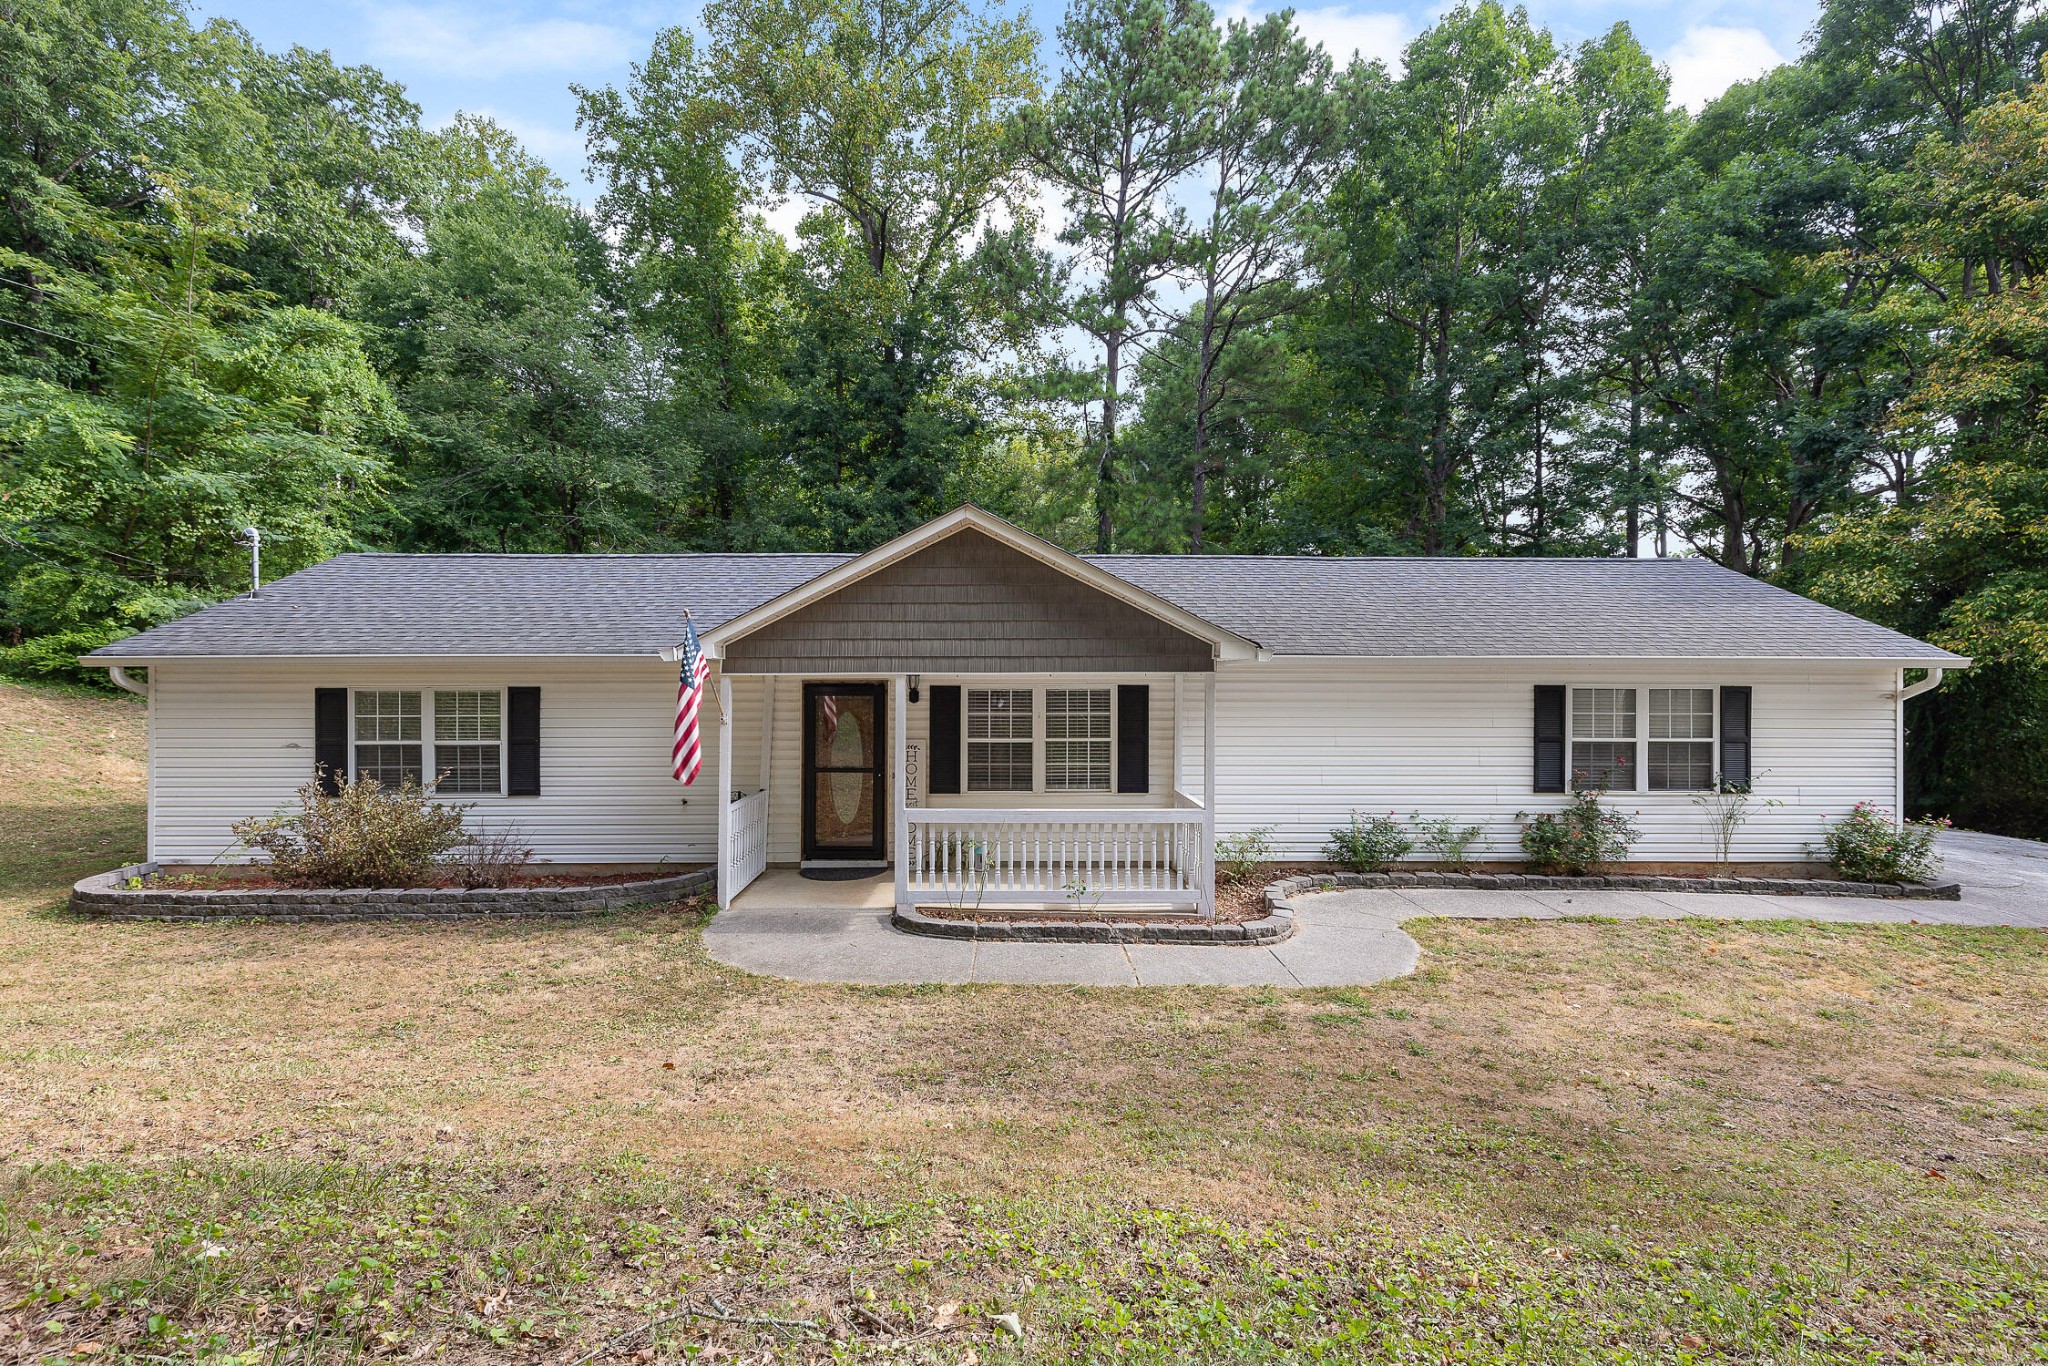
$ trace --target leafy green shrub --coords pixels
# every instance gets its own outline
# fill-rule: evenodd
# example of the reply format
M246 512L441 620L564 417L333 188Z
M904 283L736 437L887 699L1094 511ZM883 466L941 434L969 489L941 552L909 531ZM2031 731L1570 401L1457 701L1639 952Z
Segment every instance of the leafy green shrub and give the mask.
M1520 842L1528 862L1537 872L1548 874L1583 875L1624 860L1640 833L1626 814L1603 807L1595 790L1574 791L1566 809L1558 813L1518 813L1517 819L1524 821Z
M1414 848L1414 843L1391 814L1363 819L1354 809L1347 826L1332 830L1324 852L1329 861L1353 872L1383 872Z
M381 887L421 885L432 879L438 857L467 843L463 817L468 808L435 802L419 787L411 782L390 789L368 776L343 784L333 796L324 792L315 778L298 791L300 810L244 819L230 827L244 846L268 854L270 872L282 885L303 887Z
M1874 882L1926 882L1940 871L1942 860L1933 847L1937 834L1951 824L1943 817L1898 822L1891 812L1868 801L1857 804L1850 814L1826 827L1823 837L1825 857L1838 876L1848 880Z
M1238 834L1221 837L1217 840L1215 855L1219 879L1226 883L1240 883L1254 877L1261 863L1272 861L1274 853L1272 839L1277 827L1265 826L1251 829Z
M1458 826L1449 818L1424 818L1418 813L1411 815L1410 820L1417 828L1421 847L1430 853L1435 861L1454 871L1466 871L1474 862L1470 855L1470 847L1483 835L1483 825Z

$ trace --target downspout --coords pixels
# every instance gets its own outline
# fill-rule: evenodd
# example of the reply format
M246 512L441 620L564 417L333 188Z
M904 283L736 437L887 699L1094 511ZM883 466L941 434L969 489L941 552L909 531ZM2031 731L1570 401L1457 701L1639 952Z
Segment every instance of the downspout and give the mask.
M138 683L122 665L108 665L109 680L118 687L147 699L149 695L149 689L146 682Z
M1904 683L1905 670L1901 669L1899 676L1900 686L1895 693L1895 819L1905 821L1905 744L1904 701L1932 690L1942 682L1945 672L1942 667L1929 667L1923 680L1909 686Z

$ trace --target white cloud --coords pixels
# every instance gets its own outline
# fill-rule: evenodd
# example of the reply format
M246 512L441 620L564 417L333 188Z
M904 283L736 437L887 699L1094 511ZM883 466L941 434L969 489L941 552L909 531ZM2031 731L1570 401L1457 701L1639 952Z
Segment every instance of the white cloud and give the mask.
M493 12L449 4L372 3L362 6L371 51L380 61L429 67L437 74L489 78L519 73L552 72L588 73L626 63L639 49L631 33L612 25L571 19L500 20Z
M1392 71L1400 72L1403 51L1417 29L1403 13L1355 10L1342 4L1320 8L1296 10L1294 20L1297 31L1309 42L1322 46L1340 70L1356 59L1366 61L1383 60ZM1236 0L1221 7L1222 19L1256 19L1280 6L1248 3L1244 0Z
M1693 26L1661 56L1671 75L1671 96L1674 102L1697 112L1735 83L1752 79L1789 60L1756 28Z

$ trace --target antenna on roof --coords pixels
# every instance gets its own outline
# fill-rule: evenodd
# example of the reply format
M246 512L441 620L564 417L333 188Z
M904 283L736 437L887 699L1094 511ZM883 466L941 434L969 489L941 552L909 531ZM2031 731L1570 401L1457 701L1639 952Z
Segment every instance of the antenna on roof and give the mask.
M250 596L255 597L260 596L260 557L261 531L252 525L242 529L238 538L246 542L250 546L252 587Z

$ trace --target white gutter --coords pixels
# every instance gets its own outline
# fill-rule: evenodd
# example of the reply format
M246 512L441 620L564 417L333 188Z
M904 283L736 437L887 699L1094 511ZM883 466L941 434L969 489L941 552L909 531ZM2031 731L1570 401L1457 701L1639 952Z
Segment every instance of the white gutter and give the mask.
M124 665L113 664L108 666L110 681L120 688L145 698L149 697L149 690L146 683L138 683L127 671Z
M1941 667L1928 667L1926 676L1917 683L1902 688L1897 697L1902 702L1932 690L1940 685L1944 677L1945 669Z

